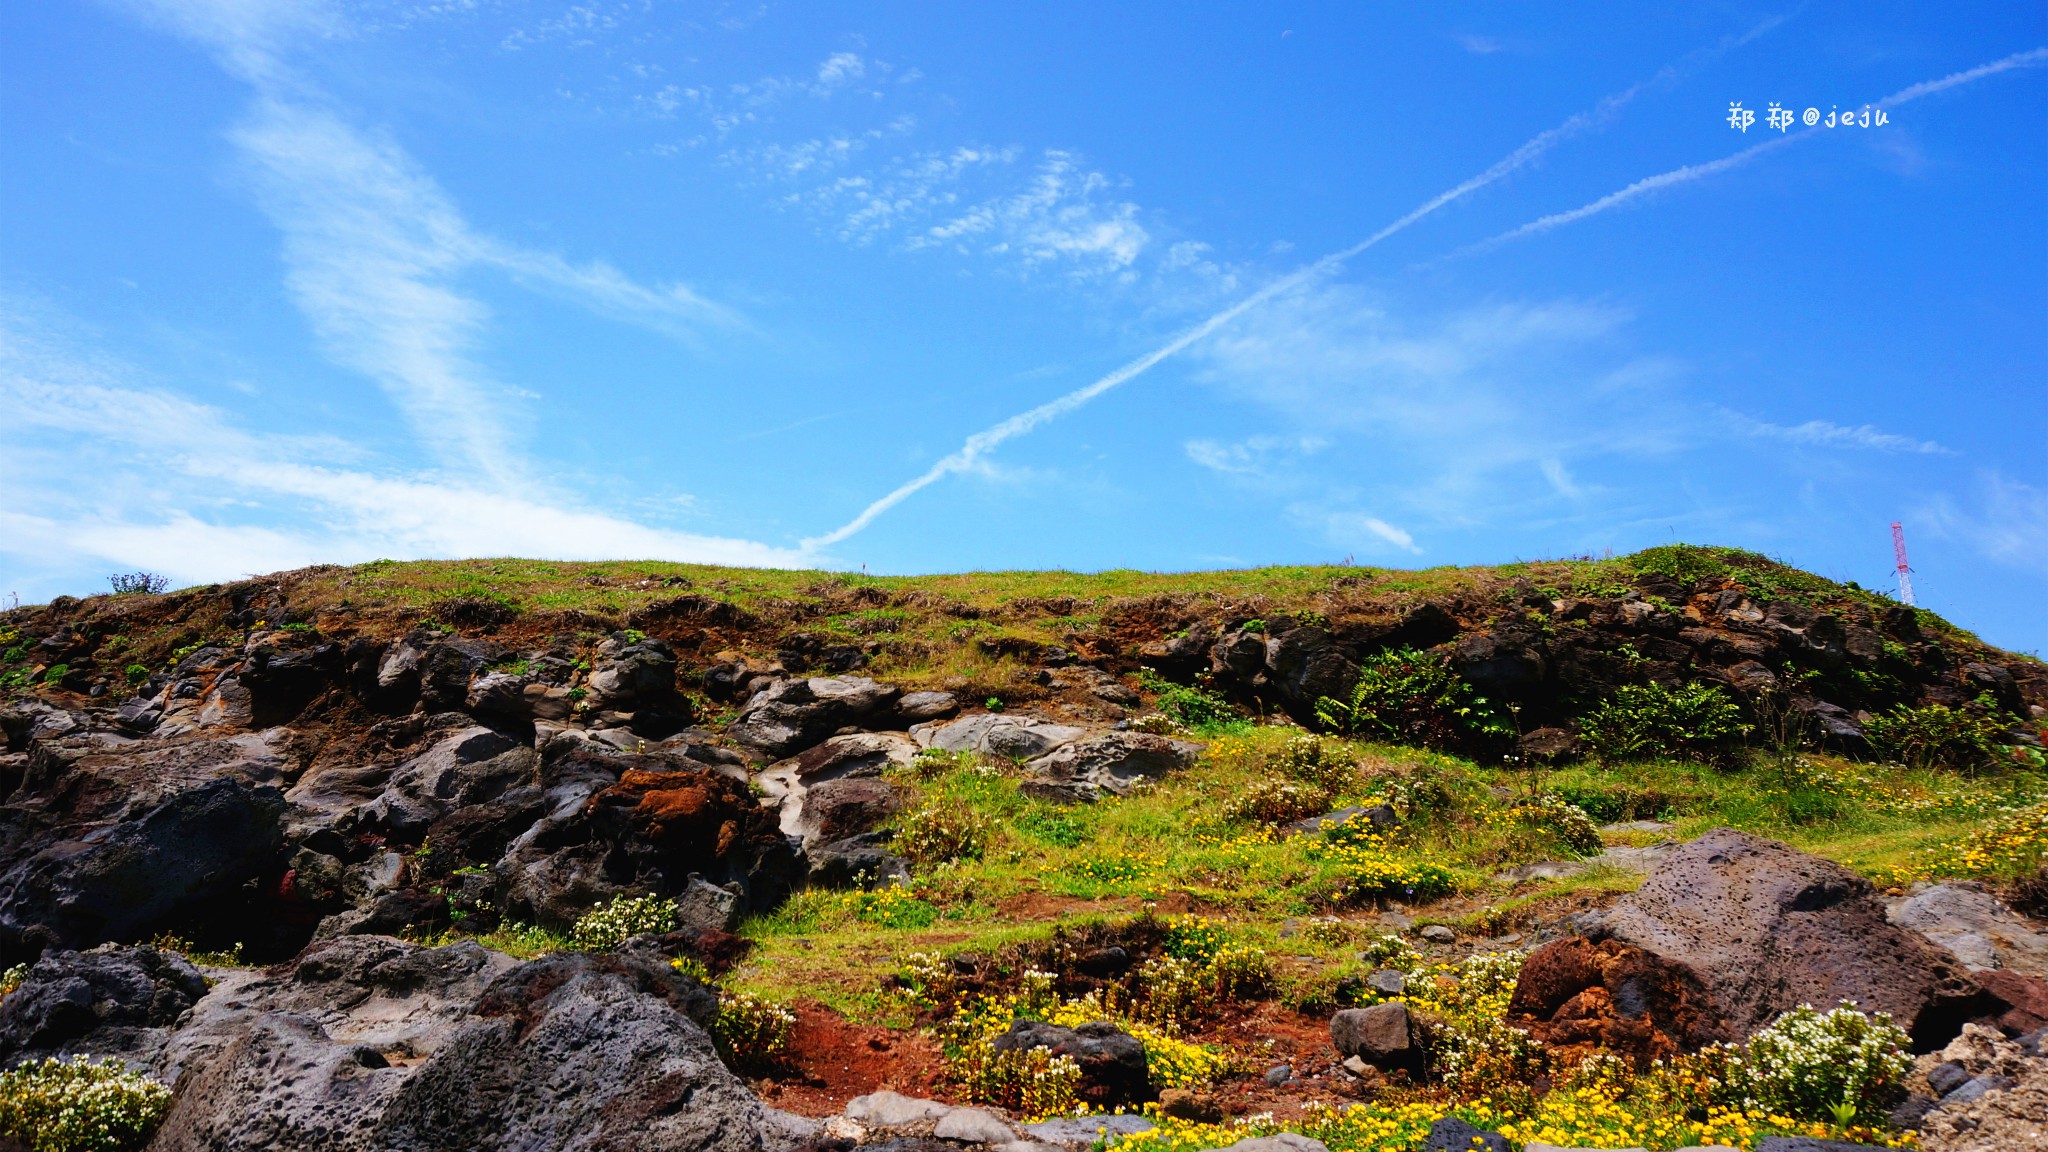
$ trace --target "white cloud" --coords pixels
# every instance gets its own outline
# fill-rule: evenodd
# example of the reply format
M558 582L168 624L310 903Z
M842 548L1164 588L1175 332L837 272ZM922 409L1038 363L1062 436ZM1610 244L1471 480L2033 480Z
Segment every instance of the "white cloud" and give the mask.
M1375 516L1357 512L1326 511L1305 507L1292 509L1296 519L1309 522L1319 529L1327 539L1338 546L1378 551L1389 545L1404 552L1419 555L1423 550L1415 544L1410 533Z
M1200 466L1222 473L1243 476L1263 476L1268 472L1274 460L1280 457L1299 457L1313 454L1327 446L1327 441L1314 437L1288 438L1260 435L1232 444L1224 444L1213 440L1199 439L1186 442L1183 447L1188 458Z
M818 86L822 89L829 89L841 86L863 77L866 72L865 63L859 55L849 52L841 52L833 54L820 64L816 74Z
M1755 437L1818 447L1866 449L1875 451L1926 454L1952 454L1950 450L1937 443L1885 432L1869 424L1846 426L1820 419L1810 420L1795 426L1786 426L1755 420L1724 409L1724 418L1741 433Z
M1967 508L1945 493L1926 501L1918 510L1920 520L1934 528L1941 536L1962 540L1993 561L2048 577L2048 490L1992 472L1980 473L1976 498Z
M331 438L258 434L239 426L222 412L163 390L130 382L124 366L70 355L16 324L0 325L0 407L17 416L0 429L0 477L14 495L13 510L0 517L0 553L45 566L65 557L158 569L185 580L213 580L317 562L449 556L641 557L752 565L795 565L797 553L752 541L653 528L567 499L538 497L458 477L369 467L362 450Z

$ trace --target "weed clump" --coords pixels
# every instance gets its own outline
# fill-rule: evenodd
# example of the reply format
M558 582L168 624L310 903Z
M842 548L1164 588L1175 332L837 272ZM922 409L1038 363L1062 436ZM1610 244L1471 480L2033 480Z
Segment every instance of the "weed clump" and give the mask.
M1904 1094L1904 1080L1913 1063L1907 1034L1885 1013L1865 1014L1846 1002L1825 1014L1805 1004L1785 1013L1742 1046L1725 1050L1727 1063L1721 1077L1723 1102L1752 1111L1772 1112L1810 1120L1833 1120L1840 1125L1881 1125L1887 1112Z
M169 1109L172 1094L166 1086L148 1077L128 1071L119 1061L94 1062L81 1054L65 1061L54 1057L25 1063L0 1074L0 1134L39 1152L129 1152L145 1145Z

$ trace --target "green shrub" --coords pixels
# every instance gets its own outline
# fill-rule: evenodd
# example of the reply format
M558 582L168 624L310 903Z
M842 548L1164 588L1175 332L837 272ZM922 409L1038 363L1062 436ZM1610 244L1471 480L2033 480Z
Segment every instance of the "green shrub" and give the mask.
M0 1134L25 1144L34 1152L127 1152L144 1146L170 1107L171 1090L151 1078L127 1071L118 1061L96 1063L81 1055L67 1061L53 1058L25 1063L0 1075Z
M1209 965L1217 997L1225 1002L1260 998L1272 992L1274 978L1270 958L1264 950L1244 945L1231 945L1219 951Z
M786 1007L752 993L742 991L721 993L718 1014L714 1022L713 1035L728 1062L736 1071L757 1073L772 1071L785 1061L790 1039L797 1021L796 1015Z
M1734 700L1720 686L1696 682L1672 690L1657 684L1620 686L1614 697L1589 712L1580 722L1580 735L1603 760L1616 761L1687 755L1714 758L1727 757L1749 731Z
M1364 661L1359 677L1346 701L1324 696L1316 704L1317 719L1332 730L1383 740L1432 747L1448 746L1473 737L1492 738L1513 737L1514 728L1485 697L1478 695L1444 659L1409 646L1378 653Z
M674 929L678 914L677 904L673 900L650 897L630 898L622 895L614 898L609 904L592 910L579 919L572 930L570 938L577 949L593 951L613 948L636 935L665 933Z
M46 669L42 679L46 685L58 685L71 671L68 665L59 663Z
M1222 697L1196 686L1177 684L1144 669L1140 674L1141 686L1155 694L1154 708L1174 724L1185 729L1197 731L1217 729L1242 721L1240 714Z
M1359 783L1358 766L1341 744L1318 735L1304 733L1288 740L1280 753L1279 766L1287 776L1338 795Z
M151 674L150 669L143 665L137 664L131 664L124 669L124 677L131 684L139 684L148 679Z
M1170 956L1200 965L1209 965L1229 944L1229 932L1222 924L1200 916L1178 917L1168 924L1164 948Z
M904 817L894 839L894 851L915 863L933 865L955 860L981 858L994 828L994 821L962 803L954 801L931 804Z
M1182 1027L1192 1022L1212 1004L1213 983L1205 964L1167 954L1147 960L1137 972L1138 1015L1143 1019L1174 1028Z
M29 965L24 963L13 966L0 973L0 999L18 989L25 980L29 971Z
M1923 770L1937 766L1968 770L1984 768L1996 761L1999 745L2005 739L2005 727L1990 717L1937 704L1914 708L1902 705L1870 718L1864 729L1874 751L1884 759Z
M1805 1004L1784 1014L1740 1047L1724 1050L1728 1060L1721 1081L1725 1104L1812 1120L1881 1125L1889 1109L1904 1095L1904 1079L1913 1066L1909 1036L1884 1013L1867 1015L1846 1003L1824 1014Z

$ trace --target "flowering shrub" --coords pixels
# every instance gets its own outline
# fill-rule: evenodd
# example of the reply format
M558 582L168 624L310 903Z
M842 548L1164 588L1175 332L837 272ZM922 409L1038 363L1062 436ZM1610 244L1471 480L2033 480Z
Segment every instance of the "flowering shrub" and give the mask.
M1164 949L1173 957L1201 964L1209 964L1229 943L1229 933L1223 925L1206 917L1191 916L1177 918L1169 922Z
M952 1072L967 1100L1004 1108L1030 1121L1081 1112L1078 1094L1082 1071L1072 1056L1054 1055L1044 1047L997 1052L988 1038L968 1042L951 1062Z
M1194 1088L1209 1083L1231 1070L1232 1062L1229 1056L1206 1047L1181 1040L1159 1030L1137 1023L1127 1023L1123 1027L1144 1046L1148 1078L1154 1088Z
M1261 949L1240 945L1232 945L1217 953L1210 963L1211 977L1216 996L1224 1001L1250 999L1270 993L1273 985L1273 975L1269 956Z
M1139 1012L1142 1018L1173 1028L1181 1027L1192 1021L1207 1002L1210 983L1202 965L1169 954L1146 960L1137 973Z
M937 921L938 911L934 905L917 897L908 889L892 886L870 891L847 892L844 897L855 916L861 921L890 929L913 930L928 927Z
M0 973L0 999L19 988L26 978L30 967L26 964L18 964Z
M97 1063L78 1055L68 1061L54 1058L28 1062L0 1074L0 1135L22 1142L35 1152L125 1152L143 1147L169 1109L171 1090L153 1079L127 1071L117 1060Z
M932 804L910 814L903 819L894 839L896 852L917 864L938 864L959 859L979 859L985 850L995 825L993 820L964 804L954 802Z
M1222 808L1223 818L1234 823L1250 823L1270 825L1285 824L1329 811L1335 797L1333 792L1323 786L1284 780L1265 780L1251 784Z
M1936 870L1951 874L2013 877L2021 875L2048 862L2048 801L2006 813L1958 844L1937 846L1931 854Z
M1505 813L1506 820L1549 833L1564 847L1580 857L1598 855L1604 847L1599 828L1584 810L1559 796L1547 794L1535 800L1515 806Z
M570 934L575 948L594 951L612 948L637 935L666 933L674 929L678 914L676 901L652 897L632 898L618 895L607 905L594 909L578 920Z
M797 1019L794 1013L782 1005L748 992L721 993L718 1014L714 1022L713 1035L735 1070L768 1071L783 1062Z
M1904 1093L1903 1082L1913 1063L1907 1034L1885 1014L1867 1015L1847 1003L1825 1013L1804 1005L1787 1012L1739 1048L1729 1050L1722 1085L1723 1102L1750 1111L1781 1113L1801 1119L1877 1124Z

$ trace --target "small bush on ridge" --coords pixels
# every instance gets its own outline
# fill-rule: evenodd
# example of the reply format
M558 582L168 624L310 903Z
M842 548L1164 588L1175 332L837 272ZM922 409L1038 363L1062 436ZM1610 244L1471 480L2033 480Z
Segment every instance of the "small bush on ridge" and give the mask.
M1735 748L1749 731L1734 700L1720 686L1696 682L1673 690L1654 683L1622 686L1580 721L1581 738L1604 760L1615 761L1670 756L1724 757Z
M797 1021L795 1014L784 1006L752 993L741 991L722 993L713 1029L714 1038L734 1069L745 1072L766 1072L782 1064L787 1055L788 1044Z
M2004 726L1991 717L1981 717L1966 710L1935 704L1917 708L1902 705L1872 717L1863 727L1874 751L1884 759L1922 770L1937 766L1968 770L1986 767L1995 761L1999 746L2005 739Z
M1908 1035L1886 1013L1865 1014L1847 1002L1825 1014L1805 1004L1787 1012L1738 1048L1724 1050L1728 1058L1721 1089L1729 1102L1753 1111L1769 1111L1804 1119L1879 1124L1904 1092L1903 1082L1913 1063Z

